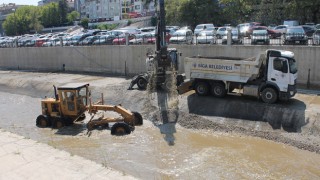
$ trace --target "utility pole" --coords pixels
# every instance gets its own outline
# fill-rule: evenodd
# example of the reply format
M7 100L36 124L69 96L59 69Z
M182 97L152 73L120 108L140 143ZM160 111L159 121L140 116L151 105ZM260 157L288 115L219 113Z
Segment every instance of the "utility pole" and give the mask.
M16 16L15 15L16 9L12 9L12 10L14 13L14 33L17 37L17 33L16 20Z

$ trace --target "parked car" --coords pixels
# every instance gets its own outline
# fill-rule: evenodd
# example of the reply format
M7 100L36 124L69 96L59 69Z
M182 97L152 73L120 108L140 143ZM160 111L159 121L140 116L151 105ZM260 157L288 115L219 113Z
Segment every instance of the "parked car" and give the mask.
M155 30L157 28L154 26L150 26L152 27L144 27L139 29L141 32L142 33L150 32Z
M56 46L57 42L61 41L60 40L59 38L52 38L42 44L42 47L47 47Z
M199 26L198 24L194 30L194 34L197 35L202 31L205 30L210 27L214 27L214 25L212 24L199 24Z
M243 42L239 32L238 28L232 28L231 31L231 44L242 44ZM222 44L227 44L227 31L222 38Z
M150 38L152 36L151 33L145 33L141 34L136 34L134 38L129 41L129 44L146 44L149 37Z
M320 45L320 29L317 29L314 33L312 37L313 39L313 44L316 45Z
M147 39L147 43L150 44L155 44L156 41L155 32L152 32L151 35L151 37ZM169 33L166 33L166 38L165 39L166 43L169 43L169 38L170 40L171 36Z
M92 45L95 40L99 39L100 35L96 35L94 36L89 36L84 39L79 43L82 45Z
M308 37L312 38L313 35L316 30L317 29L313 26L307 25L302 25L302 27L307 35Z
M96 45L111 45L113 44L113 40L117 37L113 35L105 35L103 36L99 36L98 39L97 39L91 44Z
M219 27L216 32L216 37L217 39L221 39L227 32L228 27Z
M201 31L197 37L197 43L200 44L216 44L216 36L214 35L214 31L212 30L204 30L206 31Z
M270 44L270 40L269 35L267 30L255 30L252 32L251 39L251 43L252 45L259 44L264 44L268 45Z
M112 44L115 45L125 45L126 43L126 35L119 35L121 36L117 36L113 39ZM129 41L135 38L135 35L133 34L129 34L128 37Z
M272 29L267 28L269 27L263 26L254 26L250 31L252 30L252 32L248 32L250 33L250 38L251 36L253 31L255 30L266 30L270 36L270 38L280 38L282 34L280 31Z
M273 29L276 30L281 33L283 33L281 34L285 33L288 26L286 25L281 25L277 26Z
M292 27L288 27L284 36L284 44L307 44L308 42L308 38L302 26L290 26Z
M261 24L257 22L251 22L249 23L243 23L238 25L237 27L239 31L240 35L240 36L245 37L249 37L252 32L252 27L257 26L258 26Z
M186 30L178 30L173 34L172 35L169 40L170 43L174 43L179 44L183 43L190 44L192 43L193 35L192 31L188 29Z

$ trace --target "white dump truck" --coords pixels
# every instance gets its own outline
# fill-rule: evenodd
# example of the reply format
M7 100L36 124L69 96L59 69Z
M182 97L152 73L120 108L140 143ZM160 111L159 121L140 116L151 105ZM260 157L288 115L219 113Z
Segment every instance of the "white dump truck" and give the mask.
M296 94L296 88L297 70L296 63L293 52L280 50L274 50L270 49L260 54L256 57L246 58L220 57L203 57L199 56L191 57L186 57L184 62L185 68L185 74L187 81L178 87L179 92L182 93L193 89L198 95L203 96L210 94L217 97L223 97L228 94L237 95L243 95L254 96L262 99L263 102L268 103L274 103L278 100L286 100L292 97Z

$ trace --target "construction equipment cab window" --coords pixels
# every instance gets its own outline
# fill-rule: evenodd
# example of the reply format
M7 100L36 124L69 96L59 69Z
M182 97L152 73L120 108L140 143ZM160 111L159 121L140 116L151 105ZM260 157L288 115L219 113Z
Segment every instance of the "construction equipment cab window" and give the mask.
M64 104L67 104L68 110L71 111L75 111L75 101L74 103L75 96L74 92L67 91L64 95L65 97L63 98Z

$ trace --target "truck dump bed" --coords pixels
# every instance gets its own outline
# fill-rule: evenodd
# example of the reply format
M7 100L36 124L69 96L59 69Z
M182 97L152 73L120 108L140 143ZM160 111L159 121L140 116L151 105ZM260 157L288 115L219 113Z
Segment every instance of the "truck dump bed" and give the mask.
M190 57L186 57L184 62L185 66L186 79L196 79L194 78L209 79L227 81L243 82L247 82L250 78L254 78L258 75L261 64L265 57L263 54L260 54L256 57L245 58L231 57L204 57L198 56Z

